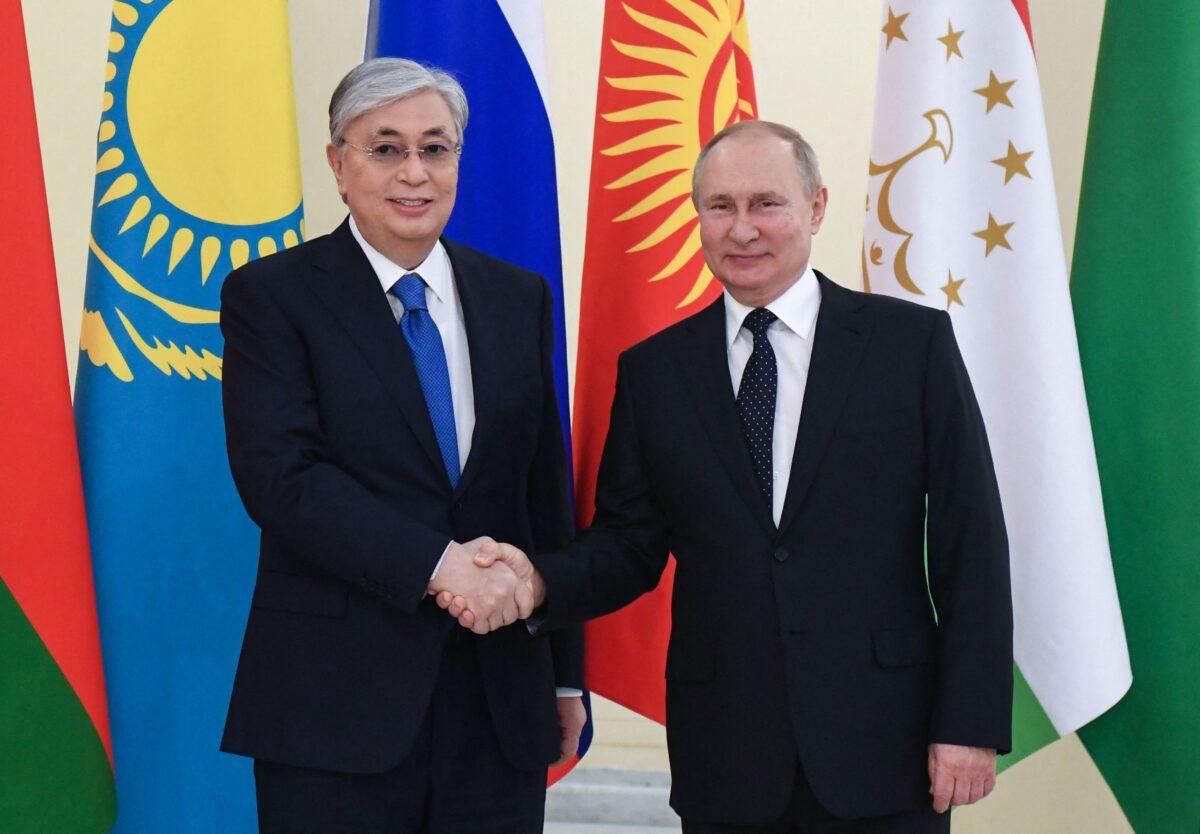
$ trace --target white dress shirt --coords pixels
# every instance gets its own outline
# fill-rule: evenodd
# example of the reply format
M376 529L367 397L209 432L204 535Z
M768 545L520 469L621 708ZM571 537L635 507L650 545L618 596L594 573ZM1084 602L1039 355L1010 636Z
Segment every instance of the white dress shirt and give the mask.
M772 514L775 524L779 524L786 495L811 356L816 319L821 300L820 288L814 271L809 266L798 281L767 307L778 318L768 327L767 336L775 353L778 379L772 442ZM741 325L753 308L737 302L726 289L724 296L728 366L735 397L745 368L753 351L753 335Z
M468 458L475 422L473 386L468 342L461 304L450 261L442 242L438 241L424 261L412 271L401 267L376 250L364 239L352 216L349 221L351 231L373 268L398 324L404 312L400 299L388 291L401 277L412 272L417 272L426 284L426 301L429 313L440 334L447 362L457 440L460 474Z

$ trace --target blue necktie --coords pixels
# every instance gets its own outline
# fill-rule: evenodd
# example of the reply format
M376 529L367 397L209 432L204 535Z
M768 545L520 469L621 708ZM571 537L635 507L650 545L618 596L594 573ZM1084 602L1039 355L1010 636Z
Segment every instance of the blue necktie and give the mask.
M766 308L756 308L746 316L742 326L753 335L753 351L745 367L737 394L736 402L745 440L749 449L755 475L769 508L773 508L773 484L772 445L777 386L777 368L775 355L767 335L768 327L778 318Z
M403 303L404 312L400 320L400 329L410 349L441 454L452 487L457 485L460 475L460 465L451 388L446 357L440 333L427 308L424 281L418 273L410 273L401 277L389 290Z

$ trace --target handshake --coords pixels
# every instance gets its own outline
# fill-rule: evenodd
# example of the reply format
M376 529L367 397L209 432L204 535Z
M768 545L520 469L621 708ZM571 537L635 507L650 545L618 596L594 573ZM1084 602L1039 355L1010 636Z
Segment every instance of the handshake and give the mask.
M462 544L451 542L427 589L428 593L435 596L437 604L456 618L461 625L481 635L528 617L543 603L546 593L544 582L524 552L512 545L497 542L489 537L482 537Z

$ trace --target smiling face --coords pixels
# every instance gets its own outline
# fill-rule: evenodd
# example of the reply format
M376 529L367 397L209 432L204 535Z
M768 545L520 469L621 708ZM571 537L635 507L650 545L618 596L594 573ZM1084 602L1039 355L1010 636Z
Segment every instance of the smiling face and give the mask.
M767 132L746 131L722 140L708 152L696 181L696 204L700 220L701 242L708 268L738 302L753 307L765 306L780 296L799 279L808 265L812 240L823 222L828 192L823 186L811 197L789 142Z
M337 180L339 191L365 240L392 261L408 269L417 267L428 255L447 224L455 202L458 178L457 154L452 149L461 143L450 108L437 91L425 91L364 113L349 123L344 135L347 144L327 146L327 158ZM424 160L421 153L411 152L406 160L399 161L403 148L426 148L435 153L434 145L449 156L438 162ZM359 148L376 148L374 157Z

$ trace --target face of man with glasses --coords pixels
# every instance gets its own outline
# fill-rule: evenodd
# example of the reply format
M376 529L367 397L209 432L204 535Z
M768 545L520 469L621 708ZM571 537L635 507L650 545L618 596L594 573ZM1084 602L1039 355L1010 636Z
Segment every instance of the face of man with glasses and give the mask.
M461 144L451 111L439 92L426 91L368 112L356 118L347 126L342 143L327 146L327 157L338 183L339 190L366 241L388 258L406 268L415 268L426 258L448 221L455 202Z

